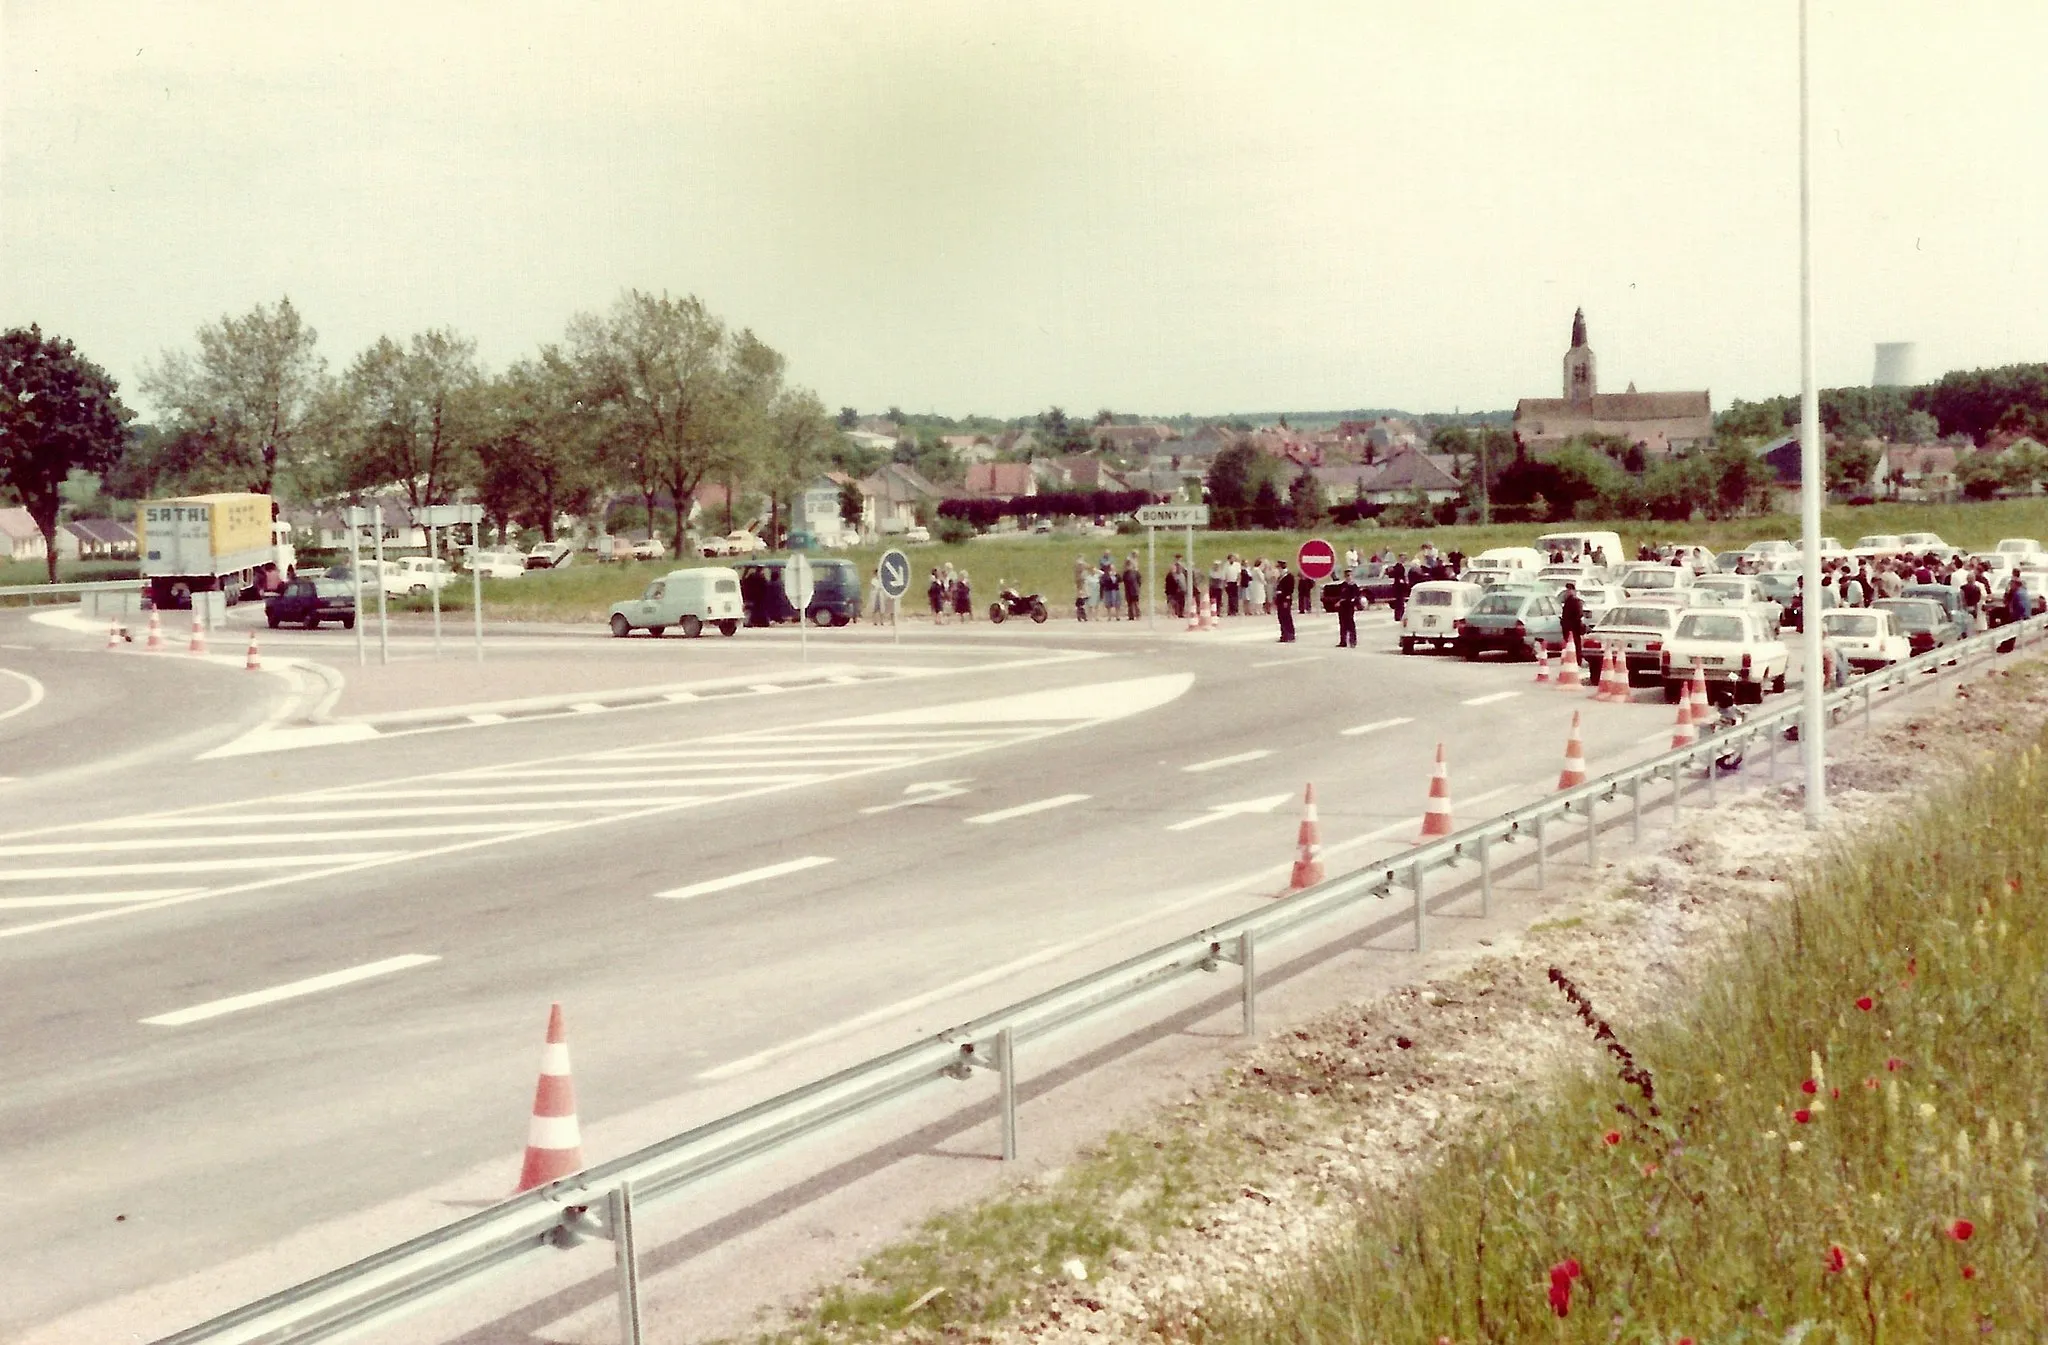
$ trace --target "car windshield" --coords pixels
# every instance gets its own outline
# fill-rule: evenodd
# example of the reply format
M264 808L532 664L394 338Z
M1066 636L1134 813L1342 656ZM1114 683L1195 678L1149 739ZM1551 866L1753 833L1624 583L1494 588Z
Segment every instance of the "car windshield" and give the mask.
M1453 597L1450 591L1425 589L1412 595L1412 606L1448 607L1452 605Z
M1678 638L1705 641L1738 642L1744 639L1746 632L1744 623L1740 617L1731 615L1692 613L1683 618L1676 633Z
M1901 626L1911 629L1932 627L1939 620L1939 609L1931 602L1923 600L1889 600L1876 604L1880 609L1891 612Z
M1601 627L1646 627L1662 630L1670 630L1675 615L1670 608L1659 606L1623 606L1612 610L1599 623Z
M1699 581L1696 586L1697 589L1733 597L1741 597L1746 591L1745 585L1738 580L1706 578Z
M313 581L312 586L313 591L324 597L341 597L353 595L354 587L350 581L337 579L321 578Z
M1518 614L1530 597L1524 593L1494 592L1489 594L1478 603L1474 610L1476 614L1509 615Z
M1824 616L1824 629L1830 634L1860 637L1874 637L1878 632L1878 622L1875 616L1856 613L1829 613Z
M1675 587L1677 582L1677 572L1672 569L1659 568L1631 570L1624 582L1625 587L1649 589Z

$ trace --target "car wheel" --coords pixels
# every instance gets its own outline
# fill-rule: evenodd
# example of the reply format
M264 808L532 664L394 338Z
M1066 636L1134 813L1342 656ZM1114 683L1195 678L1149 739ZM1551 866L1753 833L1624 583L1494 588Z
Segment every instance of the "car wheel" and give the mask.
M702 620L694 614L683 615L680 624L680 628L685 638L693 639L700 637L702 630Z
M1764 684L1760 682L1756 683L1736 682L1733 687L1732 701L1739 704L1761 704L1764 696Z
M1667 680L1663 682L1663 699L1668 704L1675 704L1680 700L1683 688L1683 684L1677 681Z
M815 608L808 614L813 626L824 627L834 624L834 615L826 608Z
M321 624L321 619L316 615L307 617L305 624L305 628L310 631L317 630Z
M661 638L664 634L666 627L661 625L653 625L648 628L649 634L652 638Z
M623 639L629 635L631 628L630 622L621 614L613 614L610 619L610 630L613 637Z
M271 629L278 629L281 623L281 618L274 613L267 616L268 624Z
M735 636L739 627L739 621L732 619L724 619L717 623L721 635L725 637Z
M1399 641L1400 652L1405 655L1412 655L1415 650L1415 641L1410 637L1402 636Z
M1479 649L1476 643L1464 643L1457 646L1457 651L1462 658L1467 661L1477 661L1479 654Z
M355 617L343 617L341 624L345 630L353 630L355 623Z

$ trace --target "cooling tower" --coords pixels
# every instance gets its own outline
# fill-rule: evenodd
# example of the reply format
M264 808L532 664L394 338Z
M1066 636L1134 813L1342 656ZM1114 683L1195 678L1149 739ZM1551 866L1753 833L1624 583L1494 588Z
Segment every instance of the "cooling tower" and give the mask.
M1916 342L1885 342L1876 344L1874 370L1871 382L1873 387L1914 386L1919 382L1917 367L1918 363Z

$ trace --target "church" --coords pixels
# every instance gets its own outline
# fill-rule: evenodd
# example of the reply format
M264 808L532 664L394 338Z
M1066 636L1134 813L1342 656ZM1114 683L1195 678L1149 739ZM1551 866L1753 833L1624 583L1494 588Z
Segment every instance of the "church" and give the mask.
M1574 437L1594 434L1616 436L1643 449L1647 457L1663 457L1713 442L1713 419L1708 391L1638 393L1631 382L1626 393L1600 393L1597 388L1597 368L1594 354L1588 343L1583 309L1574 312L1570 346L1563 363L1563 398L1521 398L1514 413L1513 426L1518 444L1535 452L1558 447Z

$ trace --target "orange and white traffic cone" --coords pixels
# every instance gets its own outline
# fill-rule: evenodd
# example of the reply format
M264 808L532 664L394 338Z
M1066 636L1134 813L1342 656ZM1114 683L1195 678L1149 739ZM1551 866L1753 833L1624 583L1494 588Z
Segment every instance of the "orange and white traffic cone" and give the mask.
M1609 699L1616 703L1629 703L1632 699L1631 690L1624 656L1611 658L1603 661L1603 671L1612 668L1612 681Z
M117 620L110 620L108 635L105 650L112 651L118 649L121 642L119 624Z
M160 617L156 610L152 608L149 618L145 648L149 652L157 652L162 650L163 646Z
M193 618L187 653L197 655L204 655L208 652L204 626L199 616L196 612Z
M1689 695L1689 704L1694 724L1698 726L1704 726L1716 721L1717 717L1709 701L1703 670L1696 663Z
M1535 643L1536 667L1534 681L1539 684L1547 684L1550 680L1547 647L1543 641L1539 640Z
M1185 630L1191 632L1202 629L1202 614L1206 596L1198 592L1194 596L1194 600L1188 611L1188 618Z
M1563 646L1557 685L1566 689L1581 689L1584 685L1581 668L1577 656L1576 645L1568 639Z
M245 670L254 671L260 671L262 666L258 646L256 634L252 631L248 644L245 661Z
M1452 834L1453 829L1445 748L1439 742L1429 788L1428 798L1422 822L1421 837L1423 841Z
M569 1056L560 1002L552 1004L523 1163L516 1193L559 1179L580 1170L584 1165Z
M1580 714L1575 711L1572 720L1565 755L1565 759L1557 787L1561 790L1584 784L1587 778Z
M1692 746L1697 742L1698 736L1692 717L1690 704L1681 698L1678 708L1670 748L1674 749Z
M1326 871L1320 857L1319 826L1313 784L1305 785L1302 820L1299 825L1297 842L1298 852L1289 883L1289 892L1299 891L1323 882Z

